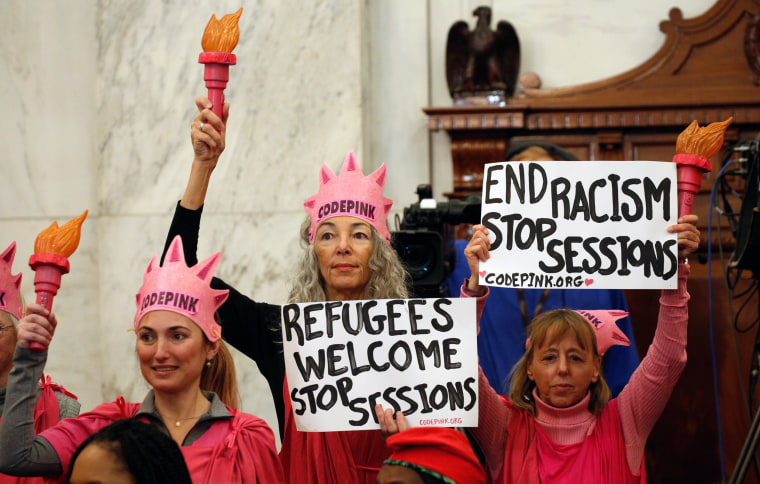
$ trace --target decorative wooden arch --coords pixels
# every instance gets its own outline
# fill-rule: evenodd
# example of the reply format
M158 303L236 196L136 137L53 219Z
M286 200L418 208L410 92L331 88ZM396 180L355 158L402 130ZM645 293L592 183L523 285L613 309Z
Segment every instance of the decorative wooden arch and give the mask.
M720 0L702 16L685 20L677 7L670 10L669 19L660 23L660 30L667 35L664 43L651 59L623 74L587 84L551 89L525 89L502 107L486 106L425 107L430 131L446 131L450 136L453 168L453 191L446 195L456 199L481 190L484 163L502 161L511 143L539 140L558 144L582 159L634 160L641 159L672 161L677 135L695 118L702 125L734 116L734 120L726 135L727 144L755 138L760 132L760 0ZM720 400L727 473L732 471L751 423L739 385L747 381L755 334L736 336L741 370L737 371L732 324L727 315L730 304L724 288L722 267L717 257L707 262L709 195L721 164L717 156L695 202L695 211L700 217L703 245L700 260L693 262L689 285L690 294L689 363L664 412L648 441L646 458L649 482L719 482L729 476L720 476L716 408L713 395L709 324L708 287L712 284ZM638 348L642 357L654 335L659 293L652 291L626 291ZM756 295L737 324L749 325L758 316ZM712 242L733 249L734 238L726 226L720 237L712 230ZM712 266L712 279L708 278L708 266Z

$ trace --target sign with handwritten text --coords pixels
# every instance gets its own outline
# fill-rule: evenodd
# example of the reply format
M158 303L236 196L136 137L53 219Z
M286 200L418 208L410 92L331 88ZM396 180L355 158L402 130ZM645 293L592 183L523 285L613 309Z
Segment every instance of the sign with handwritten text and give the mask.
M479 265L480 283L491 286L523 288L578 288L617 289L640 288L654 289L675 288L677 284L677 235L666 232L667 226L677 223L677 198L676 165L670 162L636 161L549 161L545 162L510 162L485 164L481 219L488 230L491 243L490 258Z
M380 429L375 412L375 404L403 411L411 426L477 426L477 405L478 385L475 298L441 298L435 299L336 301L289 304L282 307L282 334L289 395L299 431L331 431Z

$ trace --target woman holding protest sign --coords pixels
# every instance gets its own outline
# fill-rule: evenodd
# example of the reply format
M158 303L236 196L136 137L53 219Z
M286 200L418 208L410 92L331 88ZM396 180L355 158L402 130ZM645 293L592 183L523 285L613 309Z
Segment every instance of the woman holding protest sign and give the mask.
M155 256L145 271L143 284L137 295L133 325L137 336L136 349L142 374L151 389L141 404L125 402L121 397L76 418L66 419L36 436L32 421L34 388L46 361L47 353L30 350L30 343L37 342L49 346L57 324L55 316L41 305L29 305L26 316L18 324L18 340L9 381L3 418L0 427L0 470L13 475L59 477L67 473L77 447L91 435L115 421L135 417L154 426L172 438L180 447L194 482L223 483L235 482L268 483L285 482L272 431L262 419L236 410L237 392L233 361L220 340L220 328L214 317L215 310L227 297L226 291L215 290L208 286L221 254L216 254L192 267L185 265L181 240L178 236L170 245L168 257L161 266Z
M572 482L645 482L644 447L648 436L666 404L686 361L686 332L688 319L686 279L690 269L685 257L699 247L699 236L695 214L682 217L666 230L678 234L678 289L662 291L658 324L654 339L646 356L617 398L610 400L610 392L600 372L601 356L607 348L624 340L614 321L624 315L617 311L577 311L560 309L541 314L531 322L526 351L514 369L509 399L499 396L489 385L481 370L479 385L479 425L472 433L486 455L488 471L496 483ZM488 296L488 289L478 284L478 263L488 259L490 246L487 229L481 225L473 227L473 236L465 251L472 277L462 285L462 296L477 297L479 314Z
M358 166L352 152L348 154L338 177L325 165L321 170L319 192L304 203L308 216L300 230L304 253L289 298L290 302L335 301L357 299L403 299L407 297L406 274L395 251L390 246L390 236L385 220L393 202L381 196L385 180L385 166L365 178ZM254 361L268 382L274 401L283 443L280 456L289 483L373 483L384 459L389 455L379 431L328 432L299 432L296 428L285 376L279 306L256 302L240 293L216 277L211 287L230 290L229 298L219 309L223 338ZM212 113L209 99L202 97L195 100L199 111L191 126L191 137L194 153L190 176L183 197L177 206L168 239L181 234L185 245L187 263L197 260L195 253L202 209L211 175L225 146L225 129L229 106L225 103L222 119Z

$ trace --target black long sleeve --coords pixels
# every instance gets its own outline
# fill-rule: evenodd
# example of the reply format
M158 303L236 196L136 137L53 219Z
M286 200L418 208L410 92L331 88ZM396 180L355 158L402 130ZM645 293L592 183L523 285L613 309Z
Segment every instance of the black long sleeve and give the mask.
M284 410L283 387L285 376L285 365L283 355L280 325L281 306L257 302L244 295L215 276L210 285L215 289L226 289L230 291L228 298L218 310L221 321L223 339L228 343L256 362L260 372L268 382L277 415L280 438L284 435ZM162 264L171 241L177 235L182 236L185 260L188 265L194 265L198 263L197 252L198 238L202 209L190 210L183 207L178 203L169 231L161 259Z

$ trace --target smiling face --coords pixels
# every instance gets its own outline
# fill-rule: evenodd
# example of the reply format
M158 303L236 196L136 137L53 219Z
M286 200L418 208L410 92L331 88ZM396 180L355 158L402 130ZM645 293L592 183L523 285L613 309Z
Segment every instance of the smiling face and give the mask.
M369 259L373 249L372 230L370 224L363 220L353 217L341 216L331 218L325 221L318 227L314 244L314 249L319 261L320 270L325 282L325 290L328 300L339 300L362 299L363 292L371 274L369 266Z
M549 333L540 346L534 348L533 356L528 366L527 373L529 379L535 382L539 397L544 402L554 407L565 408L576 404L584 398L591 384L598 380L601 361L601 357L594 356L591 344L582 345L573 331L567 330L561 336Z
M148 313L141 319L137 332L137 341L136 346L142 374L156 392L176 393L191 390L198 391L201 373L206 362L215 355L219 347L219 341L212 343L207 340L198 326L187 317L170 311L157 310Z

